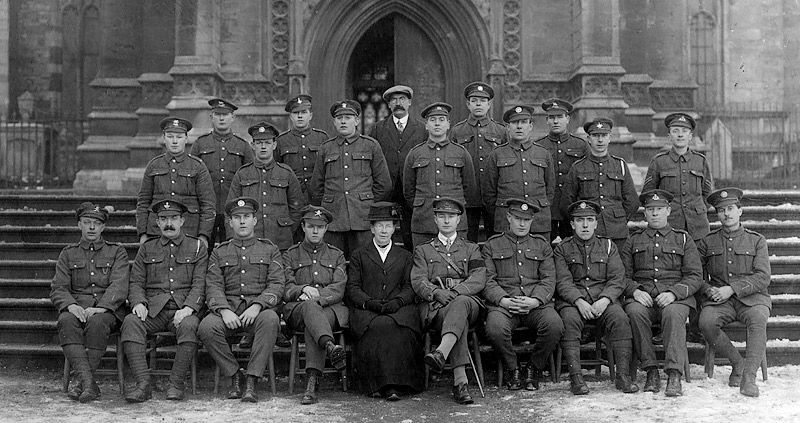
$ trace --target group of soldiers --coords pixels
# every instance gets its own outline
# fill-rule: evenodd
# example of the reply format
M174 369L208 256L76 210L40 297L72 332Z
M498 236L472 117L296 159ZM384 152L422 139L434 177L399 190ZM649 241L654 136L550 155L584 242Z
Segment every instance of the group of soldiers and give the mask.
M230 132L236 106L222 98L209 100L213 129L186 151L190 121L172 116L160 122L166 151L147 164L137 203L136 221L141 245L130 271L124 248L101 237L109 213L98 205L84 202L76 212L82 240L61 251L50 295L59 312L58 329L63 350L76 373L68 396L85 403L101 395L94 377L110 333L118 331L137 385L124 394L129 403L151 398L151 383L145 356L147 336L165 330L174 331L178 346L165 398L182 400L186 373L201 341L232 385L228 397L257 402L256 386L279 335L281 316L291 330L306 336L308 385L302 403L316 403L319 378L326 359L339 370L347 366L346 351L334 341L333 332L347 327L348 315L359 309L390 315L402 307L416 306L422 330L437 331L442 340L422 361L433 370L442 371L448 359L453 369L453 396L459 404L473 403L467 384L468 333L485 322L486 336L505 364L509 389L538 389L542 369L559 342L569 371L571 393L581 395L590 392L581 374L580 341L585 323L600 324L616 358L615 388L629 394L640 390L628 369L636 357L647 376L643 391L660 392L661 379L653 345L653 324L660 326L665 352L666 396L679 396L686 357L686 321L692 311L707 342L733 363L729 384L749 396L759 395L754 376L766 348L766 322L770 312L768 253L765 238L740 224L742 191L734 188L715 190L706 157L688 147L696 123L690 114L675 113L665 117L672 148L652 158L641 195L637 195L626 160L608 153L614 121L600 117L585 123L586 141L567 132L573 105L562 99L549 99L542 104L549 134L533 140L534 107L515 105L503 113L504 126L488 117L494 95L491 85L475 81L464 88L469 117L450 127L451 104L436 102L421 110L422 122L409 114L414 90L400 84L383 93L393 115L375 125L369 137L358 133L361 107L355 100L340 100L329 107L337 135L331 138L311 126L312 96L300 95L286 102L292 129L282 133L265 121L249 127L250 142ZM347 262L356 250L375 248L384 262L395 236L414 257L409 277L415 304L402 297L346 301ZM248 368L240 368L226 338L242 331L253 337ZM526 327L533 336L533 350L523 370L511 343L517 327ZM734 320L744 321L748 332L746 358L734 347L721 327ZM647 227L629 233L627 222L642 204ZM714 206L722 227L710 232L706 205ZM477 245L480 221L489 237L482 246ZM387 273L358 276L380 282ZM400 399L397 391L389 388L387 399Z

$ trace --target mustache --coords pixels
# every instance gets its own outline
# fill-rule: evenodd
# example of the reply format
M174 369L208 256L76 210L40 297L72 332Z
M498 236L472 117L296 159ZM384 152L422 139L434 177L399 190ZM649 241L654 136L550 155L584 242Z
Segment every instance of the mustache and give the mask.
M167 225L165 226L164 226L163 230L168 231L175 230L175 227L172 225Z
M405 110L407 110L401 105L399 104L395 106L392 110L392 111Z

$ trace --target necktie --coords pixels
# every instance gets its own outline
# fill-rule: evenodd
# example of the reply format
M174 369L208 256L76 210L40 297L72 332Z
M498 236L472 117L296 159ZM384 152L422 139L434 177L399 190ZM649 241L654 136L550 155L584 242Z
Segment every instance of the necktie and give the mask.
M401 133L402 133L404 129L404 125L402 121L398 121L397 126L398 132Z
M446 245L446 250L449 251L452 244L452 240L450 239L448 239Z

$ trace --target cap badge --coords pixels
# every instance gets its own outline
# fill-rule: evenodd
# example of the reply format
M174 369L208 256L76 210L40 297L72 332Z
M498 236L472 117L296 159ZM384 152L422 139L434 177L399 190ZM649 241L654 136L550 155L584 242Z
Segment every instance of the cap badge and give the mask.
M302 103L302 99L300 98L298 98L297 101L298 104L301 104Z
M478 91L483 91L483 86L478 85L477 88Z
M176 126L178 126L180 122L178 121L180 120L176 119L173 121L173 125Z
M99 212L100 211L100 207L99 206L95 206L94 208L95 212Z
M603 128L603 124L601 123L597 123L596 127L601 129Z
M728 197L728 193L726 191L722 191L720 195L721 195L722 198L726 198Z
M522 112L522 108L520 107L516 107L515 110L516 113L520 113Z
M169 209L171 207L169 202L165 202L164 206L162 207L165 209Z
M320 217L322 214L321 210L316 210L314 214L315 216Z
M394 217L394 216L398 216L398 213L396 209L392 208L390 215Z
M528 206L527 204L522 204L520 207L521 210L523 211L527 211L529 207Z
M585 209L587 206L585 202L581 202L579 206L581 209Z
M557 102L553 102L551 107L558 107L558 103Z
M264 127L259 127L258 131L261 133L265 132L266 130L266 128Z
M245 206L245 201L243 200L239 200L237 203L238 206L241 207Z
M221 101L220 100L217 104L218 107L223 107L226 105Z
M659 194L653 194L652 200L656 201L661 199L660 198L658 195Z
M683 116L680 116L677 120L685 122L686 120L687 119Z
M347 108L347 103L342 103L341 107L346 108Z
M437 106L436 109L437 110L442 110L442 107L441 106Z

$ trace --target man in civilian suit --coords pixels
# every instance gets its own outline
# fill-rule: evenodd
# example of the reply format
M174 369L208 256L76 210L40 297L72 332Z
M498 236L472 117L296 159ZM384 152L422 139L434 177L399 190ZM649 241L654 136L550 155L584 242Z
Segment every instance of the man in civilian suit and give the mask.
M412 209L403 196L403 166L406 158L411 148L423 142L428 138L424 123L420 120L410 117L409 111L414 91L409 87L401 85L390 87L384 92L383 97L392 112L391 117L378 122L372 129L369 136L378 141L386 158L392 182L393 192L391 200L401 205L402 209L402 219L399 232L402 238L403 245L407 250L412 251L411 221Z

